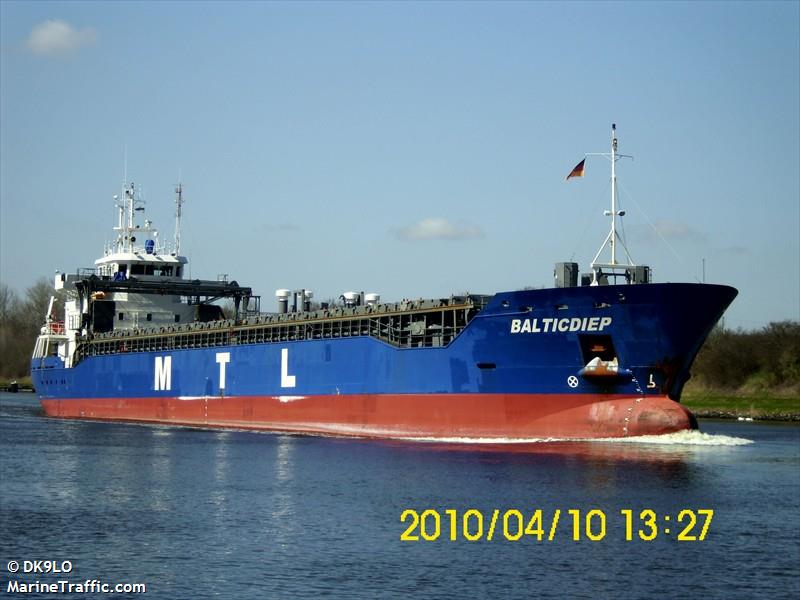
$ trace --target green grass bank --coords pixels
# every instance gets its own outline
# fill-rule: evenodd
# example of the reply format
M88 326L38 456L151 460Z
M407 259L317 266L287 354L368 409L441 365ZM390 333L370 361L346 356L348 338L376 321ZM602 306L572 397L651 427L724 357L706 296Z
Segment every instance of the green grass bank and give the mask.
M788 392L770 391L751 393L732 391L689 388L684 392L681 402L698 417L729 418L749 417L758 420L800 421L800 394Z

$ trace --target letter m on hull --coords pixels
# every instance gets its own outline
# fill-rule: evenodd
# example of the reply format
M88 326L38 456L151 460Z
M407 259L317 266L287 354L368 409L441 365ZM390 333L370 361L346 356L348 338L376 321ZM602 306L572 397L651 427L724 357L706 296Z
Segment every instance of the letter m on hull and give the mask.
M155 357L154 382L154 388L156 391L163 390L171 390L171 356L167 356L163 357Z

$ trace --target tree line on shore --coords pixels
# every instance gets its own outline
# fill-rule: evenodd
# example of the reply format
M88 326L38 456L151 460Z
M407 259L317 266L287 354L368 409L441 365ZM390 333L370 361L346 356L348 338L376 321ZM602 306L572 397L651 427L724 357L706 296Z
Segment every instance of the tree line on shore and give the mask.
M796 321L773 322L761 329L752 331L731 330L718 326L713 331L700 351L692 368L693 383L708 388L732 391L736 390L759 391L770 390L800 392L800 322ZM23 378L29 374L31 352L44 321L49 302L54 293L51 283L45 279L40 279L21 296L4 283L0 282L0 379ZM57 306L59 314L64 307Z
M55 295L51 281L40 279L26 291L22 298L14 290L4 283L0 282L0 379L17 379L28 375L30 371L30 361L35 341L43 325L51 296Z
M691 370L693 383L707 388L730 391L740 391L753 393L767 391L800 394L800 322L796 321L773 322L761 329L752 331L730 330L718 326L712 332L701 349Z

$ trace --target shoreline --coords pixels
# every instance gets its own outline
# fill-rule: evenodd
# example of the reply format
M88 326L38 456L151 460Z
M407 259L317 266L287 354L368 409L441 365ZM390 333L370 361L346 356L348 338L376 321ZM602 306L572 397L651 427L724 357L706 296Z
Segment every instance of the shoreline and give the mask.
M792 390L767 390L755 392L750 392L735 390L717 390L700 388L685 390L680 401L683 405L699 418L739 419L740 418L767 421L800 422L800 396Z
M691 412L698 418L705 419L742 420L762 421L781 422L800 422L800 413L793 412L787 413L742 413L734 411L705 409L700 409L694 410L690 408Z

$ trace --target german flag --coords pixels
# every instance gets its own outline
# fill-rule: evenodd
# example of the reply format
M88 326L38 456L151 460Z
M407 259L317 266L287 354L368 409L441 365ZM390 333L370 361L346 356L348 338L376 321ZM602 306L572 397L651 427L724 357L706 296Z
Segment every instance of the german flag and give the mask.
M585 158L577 164L568 175L564 181L568 180L573 177L583 177L584 175L585 162Z

